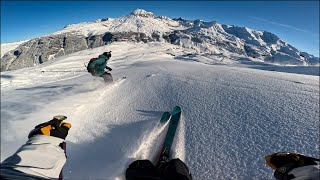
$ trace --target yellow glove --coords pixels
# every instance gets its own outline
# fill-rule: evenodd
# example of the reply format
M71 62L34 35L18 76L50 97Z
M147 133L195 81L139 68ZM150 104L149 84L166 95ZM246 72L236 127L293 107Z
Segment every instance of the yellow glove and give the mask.
M63 139L65 139L68 134L69 129L71 128L71 124L67 123L64 123L63 120L67 119L67 117L62 115L56 115L58 116L54 116L52 120L49 121L38 125L29 133L28 138L29 138L35 135L44 135L51 136Z

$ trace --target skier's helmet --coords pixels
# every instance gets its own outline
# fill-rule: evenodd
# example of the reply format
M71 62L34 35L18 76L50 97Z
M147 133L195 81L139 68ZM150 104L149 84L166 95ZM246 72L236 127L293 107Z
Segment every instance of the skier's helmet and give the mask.
M111 57L111 51L107 52L105 52L102 54L109 58Z

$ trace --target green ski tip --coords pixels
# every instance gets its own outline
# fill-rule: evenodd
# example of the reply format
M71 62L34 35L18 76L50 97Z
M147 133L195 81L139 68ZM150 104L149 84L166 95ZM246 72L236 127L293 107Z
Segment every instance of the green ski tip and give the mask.
M180 106L177 106L173 109L172 116L176 114L181 113L181 109Z
M171 114L168 112L164 112L161 118L160 123L161 124L163 124L167 122L170 118Z

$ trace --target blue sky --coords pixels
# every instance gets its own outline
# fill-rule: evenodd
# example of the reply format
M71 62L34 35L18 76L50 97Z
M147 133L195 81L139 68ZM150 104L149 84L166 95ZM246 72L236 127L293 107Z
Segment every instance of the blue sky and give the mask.
M153 1L148 1L46 1L32 1L28 2L24 1L1 1L1 43L20 41L49 34L62 29L65 25L87 21L94 21L95 19L109 17L118 17L126 15L138 8L141 8L150 11L159 16L164 15L172 18L177 17L182 17L186 19L200 19L208 21L215 20L219 23L240 26L245 26L254 29L270 31L278 36L282 39L300 50L310 53L319 57L319 1L284 1L280 2L276 1L217 1Z

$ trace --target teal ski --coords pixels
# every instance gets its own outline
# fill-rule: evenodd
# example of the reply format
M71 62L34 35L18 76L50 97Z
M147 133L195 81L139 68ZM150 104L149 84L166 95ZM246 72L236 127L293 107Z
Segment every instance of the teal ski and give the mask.
M174 139L177 128L180 120L181 114L181 108L178 106L176 106L173 110L171 117L169 121L169 125L166 136L165 137L164 143L160 152L161 152L157 165L162 162L165 162L169 160L170 152Z
M171 115L169 112L164 112L162 115L162 116L158 125L158 126L162 126L163 125L170 119Z

